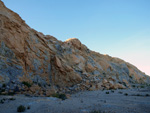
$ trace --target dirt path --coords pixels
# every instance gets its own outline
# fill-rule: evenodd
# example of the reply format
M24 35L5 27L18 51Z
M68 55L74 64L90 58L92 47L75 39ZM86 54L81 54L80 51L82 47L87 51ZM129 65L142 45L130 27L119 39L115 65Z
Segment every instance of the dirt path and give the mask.
M17 108L19 105L30 106L30 109L25 111L25 113L89 113L92 111L98 111L108 113L150 113L150 90L139 90L132 89L128 90L115 90L114 92L109 90L103 91L94 91L82 92L71 95L71 98L67 99L63 101L59 99L51 97L27 97L23 95L9 96L0 96L0 100L5 100L3 104L1 102L0 105L0 113L15 113L17 112ZM15 100L12 99L15 98Z

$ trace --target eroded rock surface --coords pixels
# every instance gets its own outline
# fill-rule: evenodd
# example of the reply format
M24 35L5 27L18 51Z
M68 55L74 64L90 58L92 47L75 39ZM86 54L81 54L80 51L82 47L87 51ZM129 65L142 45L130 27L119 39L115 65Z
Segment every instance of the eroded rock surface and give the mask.
M146 84L150 83L150 78L134 66L120 59L111 57L107 55L103 55L96 52L90 50L77 39L75 38L69 39L64 42L57 40L54 36L45 35L30 28L20 16L12 11L5 7L1 0L0 1L0 89L2 93L12 92L16 92L27 93L38 95L45 95L47 96L53 93L60 92L71 92L83 90L113 89L121 88L130 88L132 84L137 83L141 84Z

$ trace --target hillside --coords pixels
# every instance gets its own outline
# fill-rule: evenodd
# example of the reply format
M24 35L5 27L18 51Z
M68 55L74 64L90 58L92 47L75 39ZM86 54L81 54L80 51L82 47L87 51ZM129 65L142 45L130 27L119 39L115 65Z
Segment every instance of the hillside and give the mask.
M27 93L29 94L49 96L54 93L59 92L64 93L69 92L73 92L85 90L119 89L130 88L135 84L143 84L148 85L150 82L150 77L146 75L134 66L120 59L112 57L108 55L103 55L99 53L90 50L84 45L76 38L69 39L64 42L58 40L54 37L49 35L44 35L41 33L36 31L28 26L25 22L19 15L5 7L2 1L0 0L0 89L2 94L13 93Z

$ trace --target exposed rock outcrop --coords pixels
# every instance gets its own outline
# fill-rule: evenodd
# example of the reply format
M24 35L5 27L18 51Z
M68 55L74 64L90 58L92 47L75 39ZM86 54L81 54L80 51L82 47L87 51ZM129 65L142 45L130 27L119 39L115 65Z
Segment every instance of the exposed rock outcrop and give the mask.
M77 39L75 38L69 39L64 42L57 40L54 36L45 35L32 29L21 19L19 15L5 7L1 0L0 1L0 90L4 92L20 92L24 93L27 92L32 94L43 95L48 95L52 92L70 92L84 90L112 89L123 88L128 88L134 83L141 83L146 84L150 83L150 78L139 70L134 66L120 59L111 57L107 55L103 55L96 52L90 50Z

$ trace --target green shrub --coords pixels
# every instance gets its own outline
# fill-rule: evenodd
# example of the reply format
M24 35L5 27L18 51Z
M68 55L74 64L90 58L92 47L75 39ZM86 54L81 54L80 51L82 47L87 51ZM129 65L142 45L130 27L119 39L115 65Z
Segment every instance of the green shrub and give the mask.
M150 96L149 94L144 95L146 96Z
M114 90L111 90L112 93L114 93Z
M26 107L22 105L20 105L19 107L18 105L17 112L24 112L26 109Z
M67 96L65 94L61 94L58 93L54 94L51 96L54 97L59 98L63 100L67 99Z
M40 88L42 86L39 82L38 85Z
M143 96L139 94L138 94L135 96Z
M60 98L63 100L67 99L66 95L64 94L60 94L59 97Z
M99 111L95 110L90 112L91 113L106 113L104 112Z
M131 86L135 88L135 85L133 85Z
M23 84L28 87L28 88L32 86L29 82L23 81L22 84Z
M15 92L9 92L5 95L11 95L11 96L15 95Z
M59 94L57 93L53 94L52 93L52 97L54 97L59 98Z
M106 92L106 94L109 94L109 92Z
M6 84L3 84L2 87L6 87Z
M144 96L144 95L141 95L141 94L134 94L130 96ZM145 96L146 96L146 95Z
M103 75L106 75L105 71L104 73L103 71Z
M14 98L9 98L9 100L17 100Z
M27 109L30 109L30 106L28 106Z
M121 94L124 92L119 91L121 92L117 92Z
M5 92L5 89L2 89L1 92Z
M3 98L1 101L0 99L0 103L3 104L4 102Z
M145 88L145 86L141 86L141 88Z
M128 93L123 94L126 96L128 96Z

